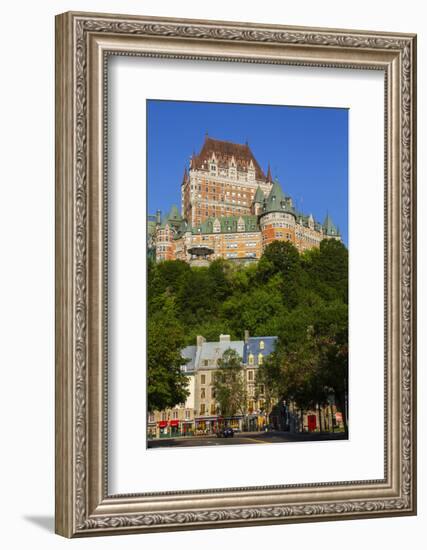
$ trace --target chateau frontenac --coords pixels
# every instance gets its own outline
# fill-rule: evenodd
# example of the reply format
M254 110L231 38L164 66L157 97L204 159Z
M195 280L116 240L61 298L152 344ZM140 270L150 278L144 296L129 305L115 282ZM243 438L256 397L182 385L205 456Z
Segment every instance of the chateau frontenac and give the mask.
M310 214L306 215L296 209L291 197L284 193L277 178L273 181L270 166L265 174L253 154L248 144L239 144L206 137L200 152L192 155L189 167L185 169L181 187L181 210L175 204L166 215L158 211L148 219L148 251L158 261L179 259L198 265L219 258L245 262L255 261L260 258L265 247L275 240L292 242L300 252L318 246L323 239L341 239L339 231L328 214L322 224Z

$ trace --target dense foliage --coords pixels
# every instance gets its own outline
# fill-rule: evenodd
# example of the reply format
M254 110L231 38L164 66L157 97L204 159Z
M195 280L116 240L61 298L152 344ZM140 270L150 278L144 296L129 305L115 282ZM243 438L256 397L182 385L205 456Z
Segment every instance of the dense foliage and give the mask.
M224 352L223 358L219 360L219 368L216 373L214 386L216 401L218 402L222 416L231 417L237 414L245 415L247 407L247 392L246 385L241 365L242 359L235 350L229 349Z
M232 339L242 339L245 328L254 336L279 336L278 350L259 372L259 380L263 382L272 399L285 397L294 399L303 409L328 398L333 393L338 406L343 412L347 380L348 327L348 252L344 245L334 240L323 240L319 249L312 249L300 254L292 243L276 241L267 246L258 264L243 266L224 260L215 260L207 267L190 267L188 263L180 261L149 262L148 275L149 407L161 408L183 401L182 378L178 373L180 363L179 349L186 345L195 345L196 335L201 334L208 340L216 341L221 333L230 334ZM176 387L165 374L173 371L172 378L176 378Z

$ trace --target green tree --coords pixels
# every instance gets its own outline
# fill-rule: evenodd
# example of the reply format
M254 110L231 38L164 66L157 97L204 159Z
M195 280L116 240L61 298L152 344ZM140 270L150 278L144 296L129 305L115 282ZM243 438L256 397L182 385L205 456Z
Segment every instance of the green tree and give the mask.
M287 308L291 309L298 304L299 295L303 274L301 267L300 255L297 249L291 242L285 241L274 241L267 245L261 258L258 265L258 275L259 281L265 284L267 282L276 275L280 275L281 285L281 290L283 302Z
M233 339L242 338L243 330L248 329L252 335L278 335L279 343L276 353L258 368L257 382L264 385L270 407L276 400L293 398L301 407L309 408L321 401L326 393L332 393L346 423L346 404L348 373L348 251L341 242L325 238L318 249L314 248L300 254L292 243L275 241L266 247L258 264L243 266L223 260L215 260L207 267L193 268L183 261L148 262L148 313L149 409L162 408L181 402L186 389L181 370L182 360L180 354L181 347L194 344L196 336L201 334L213 342L222 333L230 334ZM236 377L232 379L234 368L232 358L222 358L230 368L224 371L222 386L218 386L217 396L222 396L224 413L238 410L236 401L246 402L244 385L240 387L237 372L241 372L241 360L236 361Z
M262 395L265 402L265 412L270 413L273 407L279 400L283 392L280 366L273 353L265 359L256 371L256 378L255 397L258 401ZM263 390L261 393L261 386Z
M222 359L218 360L219 368L216 373L214 384L216 399L220 406L221 414L226 417L231 417L237 414L246 414L247 408L247 393L242 364L242 359L235 350L229 349L224 352Z
M148 341L147 348L148 367L147 372L147 407L150 412L172 407L184 401L189 394L187 378L180 368L187 362L181 356L184 340L183 330L176 318L175 303L172 297L165 294L153 301L153 309L149 312L147 337Z
M305 252L302 256L302 264L309 278L309 288L313 290L321 297L329 301L339 299L346 303L348 299L348 250L341 242L334 239L324 239L320 244L319 249L312 249Z

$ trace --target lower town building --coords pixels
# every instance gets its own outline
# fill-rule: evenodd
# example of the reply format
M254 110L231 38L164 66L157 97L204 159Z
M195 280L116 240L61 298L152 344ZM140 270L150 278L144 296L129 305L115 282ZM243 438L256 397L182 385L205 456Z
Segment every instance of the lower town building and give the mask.
M196 379L195 374L196 346L190 346L181 351L181 355L188 361L182 368L187 377L189 394L185 402L174 407L160 411L155 411L148 414L147 423L147 434L148 438L153 438L188 435L193 435L195 426L194 420L195 406L195 383Z
M268 412L265 408L264 389L262 385L257 385L256 372L259 367L274 350L277 343L277 336L250 337L246 330L244 340L234 341L227 335L220 335L218 341L208 343L203 336L198 336L196 345L186 347L182 352L183 357L189 361L181 368L188 378L189 383L188 388L190 393L185 403L163 411L157 411L148 415L148 437L159 437L214 433L222 427L229 426L236 430L249 431L262 429L268 421ZM236 352L241 359L242 374L247 394L244 410L230 417L223 415L215 391L215 378L219 369L219 363L226 351L231 349Z

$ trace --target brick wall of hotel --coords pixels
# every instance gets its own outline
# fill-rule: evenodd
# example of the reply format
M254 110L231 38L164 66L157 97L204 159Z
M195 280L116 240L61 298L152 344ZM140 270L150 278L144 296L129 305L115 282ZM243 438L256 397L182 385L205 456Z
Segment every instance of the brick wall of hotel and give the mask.
M339 231L328 214L322 223L296 209L291 197L284 192L277 178L273 181L270 168L264 173L248 145L222 141L206 136L200 153L191 157L189 168L185 168L181 186L181 212L175 204L164 216L160 211L148 218L148 251L157 261L179 259L201 265L212 259L223 258L243 262L255 261L260 257L265 246L275 240L292 242L300 251L320 245L321 240L326 238L341 239Z
M256 371L265 359L274 351L277 341L277 336L250 337L249 333L245 330L245 339L240 341L232 341L229 335L219 335L219 341L213 342L207 342L203 336L198 336L196 345L186 347L181 354L189 361L182 368L188 377L190 394L185 403L163 411L157 411L148 415L148 436L152 438L213 433L221 426L227 425L240 430L253 431L262 429L268 421L262 385L256 390ZM221 414L220 406L215 397L214 384L214 376L218 369L218 361L228 349L235 350L242 359L242 371L246 385L248 397L246 414L228 418L224 418Z

